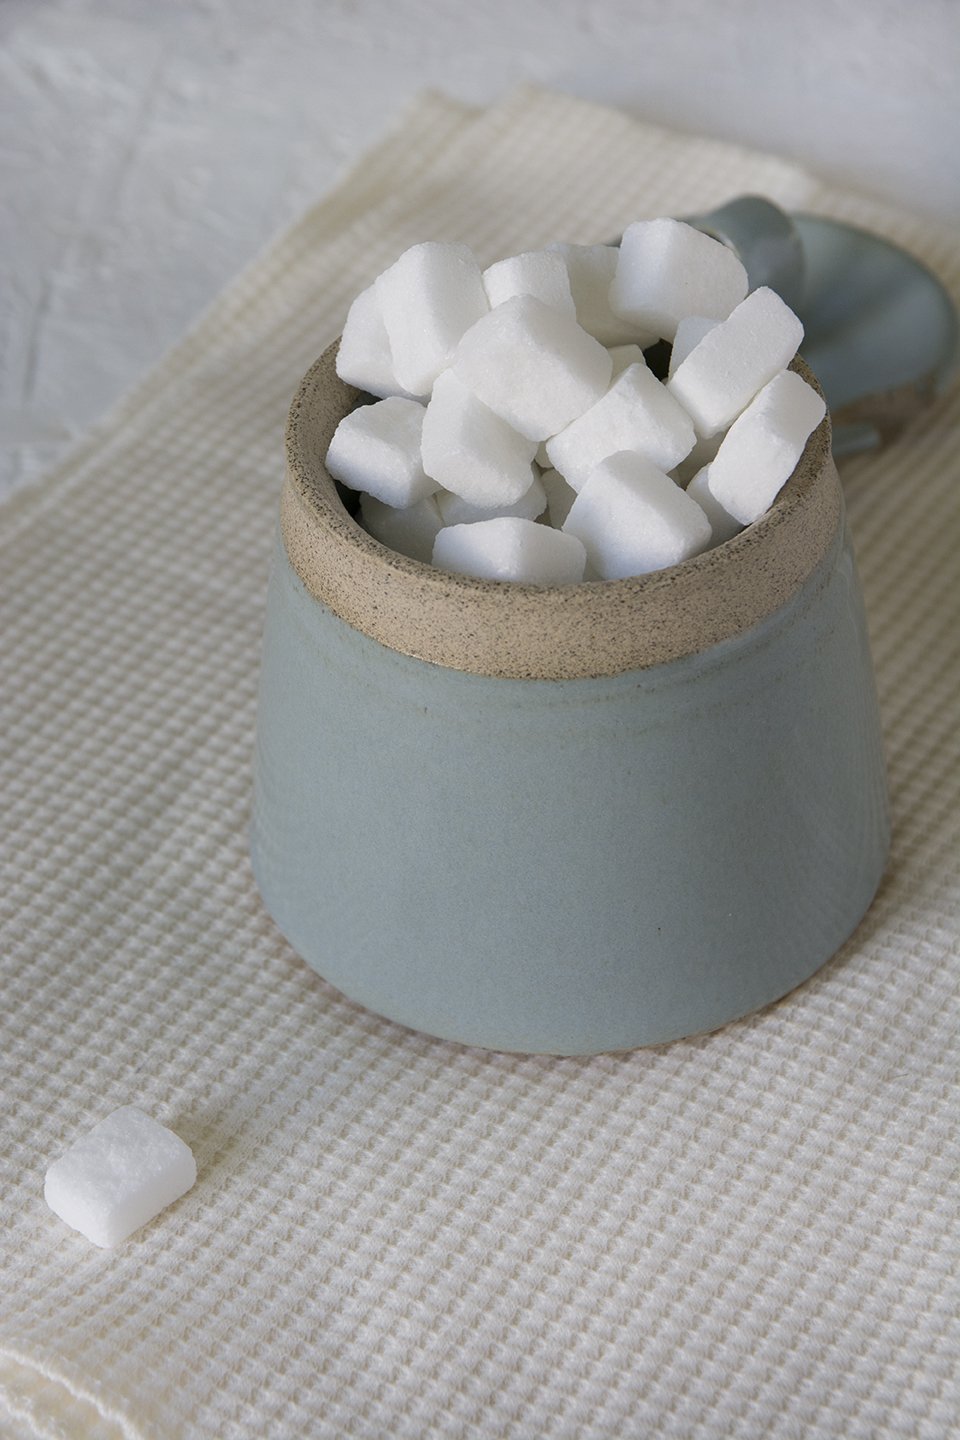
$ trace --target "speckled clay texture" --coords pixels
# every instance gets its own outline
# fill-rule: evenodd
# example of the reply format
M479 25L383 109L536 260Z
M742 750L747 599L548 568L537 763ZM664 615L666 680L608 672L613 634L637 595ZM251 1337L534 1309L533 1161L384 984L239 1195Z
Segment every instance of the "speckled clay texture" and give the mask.
M669 569L624 580L549 587L477 579L451 574L391 552L371 537L349 516L323 463L329 440L340 419L354 406L360 393L336 377L334 344L308 371L291 405L287 434L287 476L281 503L281 534L294 569L311 593L352 626L399 652L470 673L515 678L568 679L618 674L675 660L736 636L782 606L808 578L834 541L842 515L841 491L831 453L828 416L810 438L796 470L767 515L722 546ZM815 387L817 381L799 359L793 365Z

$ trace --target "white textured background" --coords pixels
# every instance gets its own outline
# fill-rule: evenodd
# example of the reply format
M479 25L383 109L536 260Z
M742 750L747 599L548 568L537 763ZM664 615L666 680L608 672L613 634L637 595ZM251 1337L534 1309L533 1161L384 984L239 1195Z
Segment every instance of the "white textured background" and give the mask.
M44 0L0 0L0 494L43 469L168 347L227 280L390 124L418 89L432 85L470 102L491 100L521 80L534 80L622 106L645 118L760 145L803 160L822 172L943 216L960 216L960 111L956 103L960 7L950 0L579 0Z

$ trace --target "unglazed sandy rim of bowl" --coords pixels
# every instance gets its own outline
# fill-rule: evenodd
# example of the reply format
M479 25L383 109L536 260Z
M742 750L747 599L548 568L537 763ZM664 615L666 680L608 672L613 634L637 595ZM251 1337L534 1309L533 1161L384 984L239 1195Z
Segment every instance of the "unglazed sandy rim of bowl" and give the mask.
M835 540L842 520L842 496L831 454L829 416L811 436L793 474L767 514L727 543L668 569L626 579L551 586L478 579L450 573L393 552L371 537L346 511L323 461L334 429L362 393L342 382L335 373L336 342L310 367L293 400L286 431L287 475L281 502L281 533L293 568L311 594L356 629L400 653L466 672L503 678L566 679L608 676L670 662L735 637L784 605L814 571ZM812 373L799 358L792 366L819 391Z

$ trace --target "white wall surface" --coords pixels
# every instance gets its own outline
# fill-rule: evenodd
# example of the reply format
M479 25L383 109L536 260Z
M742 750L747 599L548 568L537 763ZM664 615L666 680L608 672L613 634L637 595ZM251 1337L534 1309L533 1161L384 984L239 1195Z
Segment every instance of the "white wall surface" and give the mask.
M417 90L430 85L472 102L490 101L522 80L544 83L624 107L645 118L781 151L831 176L960 221L960 112L956 97L960 50L960 4L947 0L456 0L0 0L0 494L42 470L173 342L225 282L281 227L318 196L394 119Z

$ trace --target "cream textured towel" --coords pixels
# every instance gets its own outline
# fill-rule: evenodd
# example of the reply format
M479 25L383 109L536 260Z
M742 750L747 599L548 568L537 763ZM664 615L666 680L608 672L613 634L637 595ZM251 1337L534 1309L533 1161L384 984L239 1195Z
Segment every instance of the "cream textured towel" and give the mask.
M874 908L840 956L791 998L714 1036L621 1056L572 1061L485 1054L415 1035L354 1007L311 973L276 934L251 883L245 839L262 606L278 498L284 411L299 376L339 329L350 298L409 243L429 237L468 241L484 261L556 238L601 241L641 214L688 213L750 189L792 207L829 212L894 236L960 288L955 236L819 183L792 165L703 139L671 134L556 94L526 91L481 114L432 95L339 187L230 288L183 343L57 473L0 510L2 590L2 1173L5 1220L0 1291L0 1433L18 1437L674 1437L944 1437L960 1423L960 1334L958 1145L960 689L958 406L956 392L884 453L848 464L844 478L868 603L887 739L895 823L894 858ZM138 1104L188 1140L200 1166L196 1188L122 1248L100 1252L44 1208L43 1170L78 1134L124 1103Z

